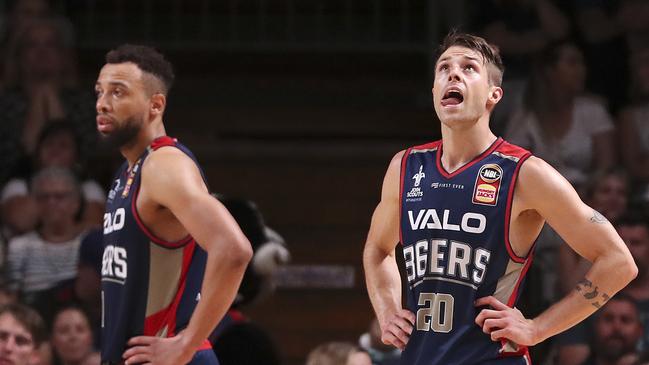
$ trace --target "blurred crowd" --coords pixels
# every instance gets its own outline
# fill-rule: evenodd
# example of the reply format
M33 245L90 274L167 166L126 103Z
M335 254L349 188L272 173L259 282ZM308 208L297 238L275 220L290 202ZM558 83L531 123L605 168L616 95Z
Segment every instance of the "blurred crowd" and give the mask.
M478 0L465 2L472 16L465 29L484 36L500 47L506 65L503 102L495 109L491 127L506 139L528 149L560 171L586 201L613 224L629 248L640 270L637 279L583 324L534 348L535 363L570 365L649 365L649 116L649 0ZM91 89L78 84L74 28L64 15L55 12L48 0L15 0L0 20L0 259L0 359L13 359L15 364L48 365L99 364L97 333L101 322L100 283L102 255L101 228L107 183L96 179L98 166L105 165L105 153L94 132L94 97ZM572 251L552 229L546 226L537 241L535 258L521 305L527 315L535 315L572 290L591 264ZM398 364L399 351L381 344L378 324L374 321L356 343L334 341L315 348L307 358L307 365L360 364ZM243 346L258 342L266 364L279 363L279 356L267 334L242 318L235 305L214 336L222 339L215 349L224 360L229 356L225 344ZM229 202L234 215L243 214L238 221L257 222L244 230L253 244L278 243L270 252L284 262L289 259L280 237L267 228L248 203ZM242 289L239 305L269 288L256 280ZM273 271L263 264L246 275L261 276Z

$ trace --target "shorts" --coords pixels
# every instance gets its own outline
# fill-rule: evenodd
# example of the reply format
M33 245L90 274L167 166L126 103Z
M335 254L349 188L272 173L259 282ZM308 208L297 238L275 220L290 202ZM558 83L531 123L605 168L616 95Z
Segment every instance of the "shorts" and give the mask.
M213 350L211 349L206 349L198 351L194 356L192 360L187 365L220 365Z

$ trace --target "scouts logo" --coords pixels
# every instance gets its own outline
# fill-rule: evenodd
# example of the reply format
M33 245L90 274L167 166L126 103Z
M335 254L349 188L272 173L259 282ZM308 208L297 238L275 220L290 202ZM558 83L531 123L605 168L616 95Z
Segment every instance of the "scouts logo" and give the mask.
M481 166L476 179L472 201L475 204L494 206L497 204L501 182L501 180L503 173L502 168L496 164L489 164Z

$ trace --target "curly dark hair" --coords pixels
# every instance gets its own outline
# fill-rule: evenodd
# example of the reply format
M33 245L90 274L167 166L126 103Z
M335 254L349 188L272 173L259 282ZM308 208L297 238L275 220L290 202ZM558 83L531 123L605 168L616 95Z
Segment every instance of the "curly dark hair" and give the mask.
M131 62L137 65L141 70L154 76L162 83L163 90L159 90L166 95L172 87L175 77L171 63L162 54L152 47L140 45L127 44L123 44L107 53L105 59L107 64L115 64Z
M490 83L497 86L501 86L504 71L504 67L498 47L487 42L484 38L466 33L464 33L453 30L447 34L443 41L438 49L437 60L449 47L458 46L468 48L480 54L483 58L484 64L494 66L489 68L489 79Z

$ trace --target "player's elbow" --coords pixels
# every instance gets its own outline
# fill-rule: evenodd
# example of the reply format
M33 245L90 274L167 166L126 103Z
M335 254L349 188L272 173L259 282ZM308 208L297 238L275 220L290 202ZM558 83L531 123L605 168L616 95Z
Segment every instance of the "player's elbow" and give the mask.
M636 264L632 258L628 257L625 263L625 272L627 281L630 282L636 278L638 274L638 268Z
M230 258L232 263L237 266L247 266L251 260L253 255L253 251L250 243L247 238L242 237L237 240L238 242L234 245L232 250L230 254Z
M626 253L626 254L618 256L619 257L617 261L614 266L616 269L616 275L625 286L638 276L638 269L636 264L630 254Z

